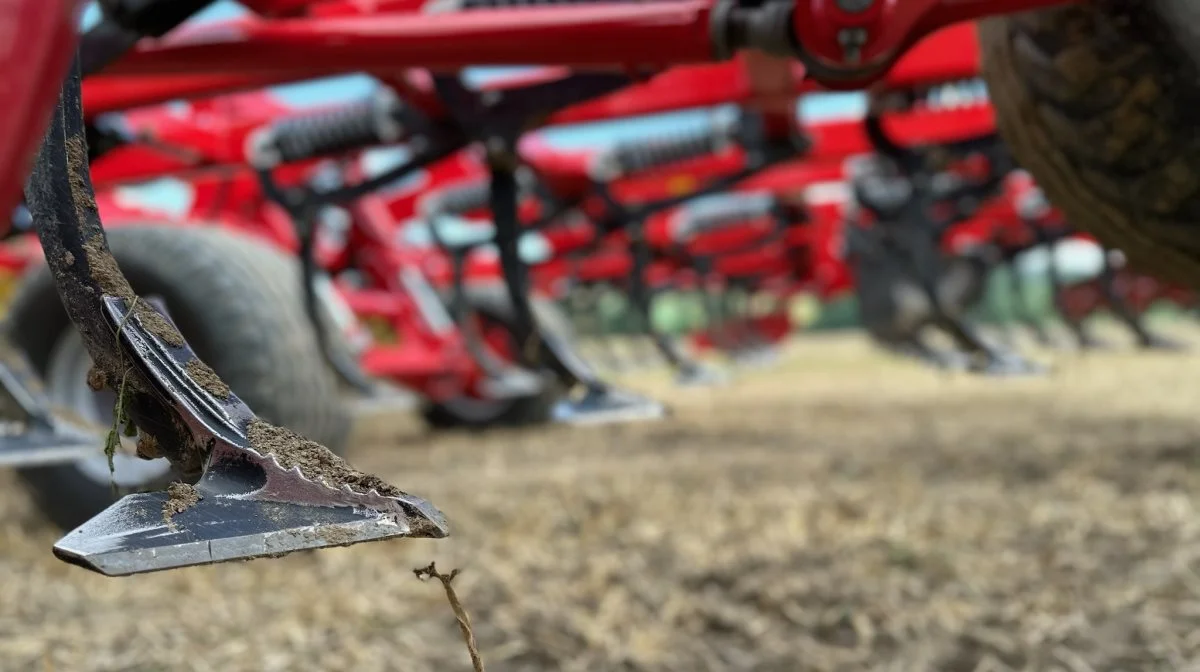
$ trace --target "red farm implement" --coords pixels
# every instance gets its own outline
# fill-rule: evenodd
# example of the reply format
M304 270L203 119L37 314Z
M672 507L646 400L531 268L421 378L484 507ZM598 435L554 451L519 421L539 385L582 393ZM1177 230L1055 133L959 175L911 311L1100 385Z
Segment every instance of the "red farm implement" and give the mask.
M766 283L782 294L813 287L810 266L826 276L822 294L831 294L830 279L846 275L843 262L833 256L835 241L812 237L838 234L837 220L811 221L799 207L806 189L842 179L844 159L872 149L858 121L848 120L802 128L813 141L801 157L750 175L745 154L723 125L648 147L617 147L604 154L552 152L534 147L523 154L539 178L541 190L527 195L521 209L527 225L549 206L573 205L590 217L542 221L539 231L550 258L532 268L533 285L549 295L580 284L621 281L631 290L646 323L652 286L696 284L698 269L705 280ZM464 385L518 379L511 370L480 377L463 358L465 344L477 363L489 359L451 329L430 329L447 318L418 311L425 278L442 291L457 277L469 284L498 279L503 269L491 256L468 253L491 240L484 227L478 240L447 253L462 266L411 248L413 227L422 227L426 238L446 215L470 216L472 222L487 224L487 188L481 164L459 153L394 187L359 197L345 208L350 225L337 249L317 249L317 265L336 276L353 276L353 283L339 283L347 302L365 319L387 319L395 332L407 335L399 343L363 352L361 363L367 374L387 377L420 390L431 400L464 391L472 398L486 401L486 389L464 389ZM126 116L128 142L108 141L112 149L93 161L93 180L101 186L170 173L189 177L196 194L189 215L192 219L251 229L293 252L300 243L277 200L268 199L248 167L230 173L237 152L273 117L276 131L324 120L343 121L356 110L348 107L295 117L270 102L251 107L263 95L250 93L191 107L140 111ZM938 142L992 126L989 108L980 105L952 111L911 113L890 121L888 126L919 142ZM665 198L668 206L694 193L687 187L721 179L742 194L702 213L677 208L634 220L611 208L597 193L596 169L608 165L604 189L626 207ZM778 310L739 330L774 341L787 332L785 317ZM699 372L655 334L658 347L691 379ZM634 273L638 251L656 256ZM357 164L344 164L337 179L345 181ZM630 250L630 231L645 239ZM956 45L963 31L945 34ZM813 247L822 258L810 264ZM529 389L509 382L508 389Z
M1032 10L981 24L980 47L997 117L1015 155L1069 219L1130 256L1187 282L1196 275L1197 237L1182 234L1199 204L1191 185L1195 138L1188 111L1195 79L1181 75L1195 50L1163 48L1194 33L1183 0L1120 8L1046 0L892 0L826 2L697 0L490 7L470 0L434 11L415 0L368 2L246 1L255 17L204 27L175 29L208 1L115 0L103 3L105 18L80 39L79 58L70 66L77 4L13 0L4 21L23 46L3 63L10 96L4 114L3 208L13 207L33 156L25 197L56 289L94 367L89 381L117 393L118 417L137 438L142 457L165 457L184 483L169 493L130 494L56 544L58 556L108 574L127 574L400 536L444 536L446 524L428 504L349 467L325 448L260 420L198 356L152 296L141 299L110 252L91 194L84 117L144 105L347 72L369 72L393 88L402 104L380 122L340 136L300 135L313 155L405 141L411 156L383 184L478 145L488 182L487 200L516 333L515 362L533 371L564 360L536 322L529 299L530 280L517 251L522 227L519 139L540 124L589 113L578 106L670 78L696 76L708 61L727 61L722 78L737 84L754 142L746 157L758 169L795 157L808 142L795 124L791 103L809 80L836 89L854 89L885 80L894 63L925 36L950 24ZM1 452L27 451L48 435L70 444L70 430L52 416L29 378L12 374L3 381L26 430L7 438ZM533 64L551 68L493 92L465 88L455 72L467 66ZM263 171L305 156L276 137L262 139L250 164ZM608 193L604 205L644 219L654 214ZM1134 94L1145 123L1124 124ZM183 228L163 229L164 245L178 245ZM588 393L612 394L567 370ZM39 150L30 129L49 129ZM1113 84L1094 97L1095 78ZM271 183L288 188L286 176L275 172ZM284 195L280 203L313 207ZM664 212L680 203L657 201ZM877 212L892 203L874 199ZM1080 109L1088 120L1069 120Z
M346 107L289 119L284 109L257 93L198 104L181 113L177 108L138 111L126 116L126 140L111 132L92 143L107 148L93 163L93 180L100 185L172 174L189 177L196 191L190 215L198 219L221 219L239 227L249 226L291 251L300 244L279 203L267 199L246 163L265 160L247 156L246 146L270 119L278 122L272 133L313 132L376 111L395 109L399 99L385 96L365 105ZM435 400L464 390L464 383L492 382L491 389L529 389L513 375L478 376L462 359L464 349L451 329L430 330L430 323L445 323L413 308L431 303L411 300L413 277L429 276L435 284L448 282L447 265L430 258L419 264L420 276L410 272L423 255L394 245L397 225L403 228L420 206L443 192L433 188L459 174L483 179L484 166L461 152L431 166L401 189L360 197L348 208L352 223L344 246L321 256L320 267L338 274L350 269L368 277L366 287L345 292L348 301L368 318L388 318L394 329L409 335L399 347L376 348L362 357L367 373L386 376L417 388ZM597 158L623 162L640 171L607 185L622 203L667 199L645 233L660 249L669 242L663 229L665 208L678 200L680 179L697 183L721 176L724 186L750 174L745 150L729 151L681 166L669 175L649 169L695 151L706 151L721 140L716 131L682 139L672 145L659 143L650 154L622 147L604 157L531 152L526 157L556 203L578 205L595 220L616 220L593 190ZM556 258L534 271L535 284L542 288L562 287L568 267L576 267L587 278L628 278L631 261L620 231L608 231L605 253L588 260L567 261L582 245L595 249L600 237L579 227L561 227L545 232ZM821 147L806 150L794 169L773 172L764 183L795 190L818 175L833 176L835 159L870 148L854 122L804 130L818 138ZM914 52L888 80L889 86L917 86L969 73L974 64L933 71L930 54L947 49L973 53L973 34L967 27L946 31L934 44ZM906 134L926 140L952 136L966 127L990 122L986 109L978 108L938 120L951 125L933 130L930 119L901 124ZM778 246L722 260L728 273L743 269L788 271L796 255L782 256ZM292 161L285 171L276 171L274 182L292 181L312 171L311 161ZM485 262L464 273L467 280L494 278L498 267ZM784 326L778 313L760 322L775 340L782 335ZM737 224L738 210L707 218L708 226ZM643 87L638 95L662 107L662 91ZM672 104L686 108L708 99L675 96ZM809 176L795 172L813 162L828 164ZM479 210L486 214L486 192L477 191ZM660 261L653 274L665 279L669 270ZM729 72L724 66L707 66L723 79ZM746 96L731 89L724 94L732 101ZM488 396L475 389L466 391L476 399ZM762 191L752 176L746 186ZM785 243L798 243L797 229ZM493 93L514 84L506 82L494 87ZM397 286L396 278L409 281L410 287ZM112 93L99 96L113 105ZM536 218L538 204L527 203ZM761 198L748 205L762 209Z

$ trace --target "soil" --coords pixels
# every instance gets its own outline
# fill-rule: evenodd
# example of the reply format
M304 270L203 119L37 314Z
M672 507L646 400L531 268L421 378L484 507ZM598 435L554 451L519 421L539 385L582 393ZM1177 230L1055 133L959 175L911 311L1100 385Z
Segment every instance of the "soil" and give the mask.
M163 506L163 519L171 530L175 529L173 520L174 516L187 510L199 502L201 498L194 486L180 482L174 482L169 485L167 491L168 497Z
M224 400L229 398L231 394L231 389L216 373L213 369L195 356L185 366L186 373L203 389L219 399Z
M88 162L87 150L84 138L79 134L66 139L65 146L69 172L70 187L72 192L72 198L77 210L77 215L81 221L85 219L88 213L94 213L99 210L87 180Z
M1200 662L1200 370L1200 329L1170 333L1194 345L1191 354L1143 353L1123 349L1085 355L1033 351L1060 368L1046 380L990 379L937 373L873 354L861 339L803 339L777 370L748 369L720 390L673 388L668 374L627 379L631 387L672 400L676 414L665 422L430 435L417 420L393 417L363 418L350 445L353 464L430 500L448 515L455 535L447 539L386 542L153 574L117 582L62 563L47 550L62 533L45 523L10 473L0 471L0 670L267 672L294 670L377 670L381 672L469 672L471 664L440 584L415 580L410 570L435 562L444 571L463 570L453 584L469 614L487 670L523 672L948 672L1189 670Z
M172 324L144 301L135 301L136 297L110 253L106 253L104 243L98 236L84 243L90 270L97 283L105 293L121 298L128 304L133 302L135 314L146 329L172 347L182 347L185 343L184 338Z
M86 382L90 389L97 392L104 389L108 380L107 374L100 368L93 366L88 371L86 378Z
M248 427L248 436L251 447L263 454L273 454L285 469L298 466L302 474L312 480L322 481L334 487L349 485L353 490L363 493L373 489L385 496L405 496L402 491L374 476L355 470L344 460L319 443L307 439L285 428L277 427L256 418Z
M136 452L137 456L143 459L153 459L161 457L158 441L153 435L146 433L140 433L136 445Z

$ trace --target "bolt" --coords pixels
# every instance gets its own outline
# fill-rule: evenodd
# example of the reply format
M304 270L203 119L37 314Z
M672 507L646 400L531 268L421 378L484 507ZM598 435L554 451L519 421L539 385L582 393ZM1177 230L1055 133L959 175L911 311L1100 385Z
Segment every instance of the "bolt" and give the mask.
M862 28L847 28L839 31L837 35L838 42L843 50L843 56L847 64L854 65L858 64L861 59L861 53L862 47L866 45L868 38L866 30Z
M503 137L498 136L491 136L484 143L487 150L492 153L499 154L506 153L508 146Z
M836 0L836 4L839 9L848 13L854 14L863 12L872 7L874 0Z

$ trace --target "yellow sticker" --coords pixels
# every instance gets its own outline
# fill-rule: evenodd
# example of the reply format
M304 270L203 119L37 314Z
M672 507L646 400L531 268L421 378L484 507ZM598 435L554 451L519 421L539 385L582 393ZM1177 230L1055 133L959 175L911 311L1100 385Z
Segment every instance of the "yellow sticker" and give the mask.
M697 185L697 181L691 174L680 174L669 177L666 183L668 193L673 196L681 195L695 190Z
M375 316L369 316L361 320L371 333L375 341L379 344L395 344L399 342L398 334L390 322L383 318Z

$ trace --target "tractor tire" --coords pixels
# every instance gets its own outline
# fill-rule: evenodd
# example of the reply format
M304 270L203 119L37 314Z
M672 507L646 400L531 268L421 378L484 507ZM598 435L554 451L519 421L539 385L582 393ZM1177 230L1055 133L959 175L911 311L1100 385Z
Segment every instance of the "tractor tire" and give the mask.
M463 396L445 402L427 405L423 410L423 415L428 426L435 429L464 429L479 430L495 427L511 427L537 425L549 421L554 405L562 398L563 390L557 383L552 383L536 396L517 399L481 399ZM511 334L514 323L514 312L505 285L471 285L466 288L466 300L469 308L486 320L505 326ZM560 336L573 339L574 335L569 319L561 309L551 301L534 297L531 302L536 318L542 328L552 330ZM514 336L509 344L514 353L518 347Z
M1200 288L1200 134L1195 115L1200 103L1200 6L1192 0L1100 0L980 21L979 33L984 73L1000 130L1015 156L1074 225L1095 235L1102 243L1123 250L1133 265L1149 273Z
M303 308L298 263L268 244L219 228L136 224L114 228L107 233L112 252L131 285L143 297L160 297L191 346L263 420L291 428L340 453L350 430L350 414L339 398L337 380L321 355ZM92 361L64 310L48 270L44 266L28 273L17 290L9 311L13 342L25 351L44 380L53 403L101 426L109 425L115 394L107 390L97 393L86 387L85 375ZM72 529L114 502L113 482L126 491L157 490L175 479L165 459L146 461L129 455L118 461L116 474L111 477L99 442L96 458L68 464L25 469L18 474L48 518L65 529Z

